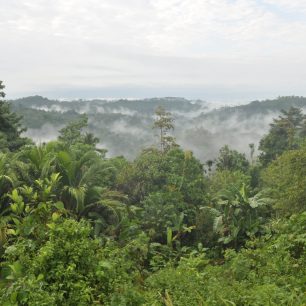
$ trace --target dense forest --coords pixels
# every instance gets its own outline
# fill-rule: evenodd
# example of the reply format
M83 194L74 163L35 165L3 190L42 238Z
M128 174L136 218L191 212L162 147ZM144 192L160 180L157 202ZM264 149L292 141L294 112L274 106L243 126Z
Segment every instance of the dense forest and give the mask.
M208 110L198 101L180 100L180 112L195 111L200 122L226 122L226 114L235 113L240 121L248 122L250 112L260 115L271 114L282 109L271 121L265 133L257 143L246 143L249 154L236 150L230 141L220 147L216 156L198 159L191 149L181 146L175 137L184 127L177 128L177 103L169 99L156 99L155 103L120 101L121 114L106 112L106 108L116 105L105 102L104 113L95 112L102 102L91 101L91 109L79 111L69 109L74 102L75 109L88 106L87 101L49 103L51 110L44 109L46 100L40 105L42 98L38 97L35 106L16 100L10 104L4 100L4 84L0 82L0 293L0 305L158 305L173 306L208 305L306 305L306 116L302 113L306 103L306 98L288 97L270 101L254 102L246 106ZM126 158L129 140L118 139L124 149L115 156L107 156L107 148L101 147L103 133L95 133L94 116L106 126L111 124L116 115L124 117L122 109L132 111L127 104L132 104L136 113L143 107L149 119L145 122L143 116L128 116L126 120L139 120L150 128L154 142L146 144L134 159ZM40 128L45 120L58 127L57 139L37 144L27 136L25 126ZM131 145L142 141L142 134L136 129ZM195 139L208 136L199 126ZM244 132L237 130L237 138ZM60 111L64 116L57 116Z
M26 135L38 143L46 142L57 139L59 130L65 126L67 122L77 119L80 115L85 113L88 117L88 131L95 134L100 140L97 146L108 149L107 157L123 155L130 160L135 159L141 151L153 143L157 144L155 135L152 131L155 109L159 106L164 107L172 116L175 120L175 128L173 132L177 142L183 149L192 150L195 156L203 162L216 157L221 147L230 143L232 148L250 156L249 143L257 144L268 131L270 122L279 115L282 109L287 111L291 106L306 109L306 98L300 97L281 97L275 100L255 101L245 105L216 108L216 104L198 100L190 100L172 97L137 100L117 100L113 101L97 99L93 100L81 100L67 101L51 100L38 96L33 96L9 101L13 111L22 116L22 124L28 128ZM256 149L255 155L259 154Z

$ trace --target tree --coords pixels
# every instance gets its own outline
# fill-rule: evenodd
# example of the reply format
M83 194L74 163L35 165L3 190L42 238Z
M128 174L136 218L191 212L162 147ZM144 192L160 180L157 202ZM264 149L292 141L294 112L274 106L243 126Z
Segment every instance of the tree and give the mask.
M270 129L268 134L261 139L259 146L259 148L262 152L259 157L261 162L266 165L279 156L285 151L294 149L298 148L301 138L305 137L305 127L306 121L301 109L292 107L287 111L283 110L281 111L282 115L281 115L276 119L274 119L272 124L270 124Z
M208 160L207 160L205 164L207 166L208 170L208 174L211 174L213 165L214 164L214 160L210 160L212 159Z
M253 166L254 162L254 157L255 149L255 145L254 143L250 143L249 145L250 151L250 155L251 163Z
M169 131L174 129L174 125L173 124L174 120L171 116L171 112L166 112L164 108L160 106L155 110L156 119L154 122L154 126L153 128L157 129L159 132L160 149L162 153L163 153L168 150L172 147L177 145L175 142L175 138L169 135Z
M1 99L5 97L5 93L2 91L5 87L2 81L0 81L0 147L0 151L17 151L21 147L27 143L29 143L29 139L21 137L21 134L27 130L22 127L21 120L22 118L15 113L11 112L9 104L5 101Z
M235 150L232 150L226 145L220 149L219 153L219 157L217 158L216 165L216 169L219 171L227 170L232 171L240 171L246 173L249 168L249 163L245 156L245 154L242 154Z
M263 174L263 181L265 186L269 188L271 192L271 196L275 201L274 205L277 212L282 215L289 215L293 213L297 213L305 210L306 200L306 188L305 190L306 182L306 148L302 148L298 150L292 150L285 152L270 164Z
M203 174L203 165L194 157L190 151L185 152L178 148L174 148L162 154L156 149L145 150L135 161L122 169L118 177L118 186L120 190L129 195L130 200L134 202L140 202L148 195L153 192L176 190L180 191L183 195L186 202L191 203L199 203L203 200L205 187L205 180Z
M91 133L86 132L85 134L83 131L84 129L88 128L88 119L87 115L82 115L79 119L72 121L59 131L60 136L59 134L58 140L66 144L68 147L75 144L80 143L86 144L90 146L95 147L96 145L99 141L100 140Z
M107 180L108 178L109 164L104 161L98 153L92 150L79 155L77 150L71 150L61 151L56 154L56 170L60 175L60 182L57 194L57 199L62 201L66 209L70 211L79 218L85 217L91 221L94 225L96 234L100 234L103 229L105 234L114 234L114 230L120 222L121 216L125 211L125 205L121 202L125 197L120 193L109 189Z
M84 143L91 146L95 147L99 142L99 138L95 137L92 133L87 133L89 132L85 133L84 138Z
M0 157L0 187L2 182L9 186L6 176L2 178L1 174L7 175L14 170L18 175L18 179L23 183L17 184L27 186L38 192L37 188L44 184L45 180L55 173L59 174L59 183L54 198L55 199L63 202L65 208L78 218L84 217L89 219L95 226L95 233L98 235L102 228L110 231L110 227L114 228L119 222L121 211L125 209L123 204L119 201L125 198L120 194L110 189L114 184L116 169L110 161L105 160L101 154L86 144L79 143L67 148L66 145L58 141L54 141L43 145L26 147L20 151L16 162L8 164L7 159ZM9 164L11 172L4 172ZM3 204L3 208L7 207Z
M59 142L53 141L55 142L51 142L37 146L26 147L19 152L18 157L21 163L18 170L20 178L23 182L27 184L32 185L34 181L40 179L44 179L48 177L55 172L55 162L56 152L61 149ZM25 171L20 171L26 169L26 173Z

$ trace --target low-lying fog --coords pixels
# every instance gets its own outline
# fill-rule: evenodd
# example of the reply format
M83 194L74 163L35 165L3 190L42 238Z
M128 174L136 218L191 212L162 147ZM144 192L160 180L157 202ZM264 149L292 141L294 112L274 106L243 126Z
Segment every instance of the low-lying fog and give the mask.
M89 120L89 131L95 134L100 140L100 146L104 146L108 151L108 156L123 155L132 160L142 149L158 142L157 131L153 131L154 110L159 105L164 106L173 115L175 128L173 132L178 144L185 149L192 150L196 156L203 162L216 157L220 148L226 144L232 148L244 153L249 157L250 153L249 144L254 143L257 148L260 140L267 132L273 119L279 116L281 109L266 109L262 112L263 103L255 110L248 110L247 105L244 109L229 107L224 107L220 104L208 103L200 100L190 101L180 98L163 98L165 99L130 100L107 101L102 100L66 102L52 101L47 100L33 103L27 102L27 107L35 110L55 113L65 121L65 117L70 112L81 114L87 113ZM39 128L29 127L26 135L39 143L55 139L58 135L58 131L64 124L60 125L49 122L46 114L47 121L43 122Z

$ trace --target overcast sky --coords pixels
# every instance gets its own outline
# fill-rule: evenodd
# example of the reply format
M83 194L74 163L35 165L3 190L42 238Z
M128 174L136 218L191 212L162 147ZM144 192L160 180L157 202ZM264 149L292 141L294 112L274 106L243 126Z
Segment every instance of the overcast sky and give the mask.
M200 98L212 101L238 101L274 97L280 95L306 95L306 0L26 0L0 0L0 79L5 82L7 98L38 94L54 98L64 98L182 96L189 98Z

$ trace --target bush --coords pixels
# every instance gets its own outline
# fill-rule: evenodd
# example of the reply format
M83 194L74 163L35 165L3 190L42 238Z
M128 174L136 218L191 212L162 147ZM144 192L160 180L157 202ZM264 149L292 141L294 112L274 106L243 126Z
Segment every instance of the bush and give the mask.
M66 219L60 221L50 228L44 237L18 239L5 250L5 261L2 265L2 276L6 280L1 284L1 305L74 305L107 304L114 300L125 301L124 305L137 305L138 293L130 287L132 280L125 269L129 269L129 263L124 261L118 262L118 258L109 256L110 250L101 247L98 240L91 238L91 229L88 223L84 221L77 222L71 219ZM129 302L130 298L134 300Z
M268 168L263 172L263 179L265 186L271 189L271 196L275 201L275 209L283 215L288 215L305 210L306 196L306 148L302 149L298 150L287 151L276 160L272 162Z
M306 287L305 277L306 273L306 239L305 235L306 223L306 213L293 216L288 220L280 220L271 226L270 233L264 237L249 242L246 248L238 252L231 250L226 251L223 265L218 263L207 265L203 258L192 258L182 259L178 267L169 267L154 274L146 280L149 290L147 300L158 299L159 304L186 306L195 305L267 305L305 305L306 301L305 293Z

